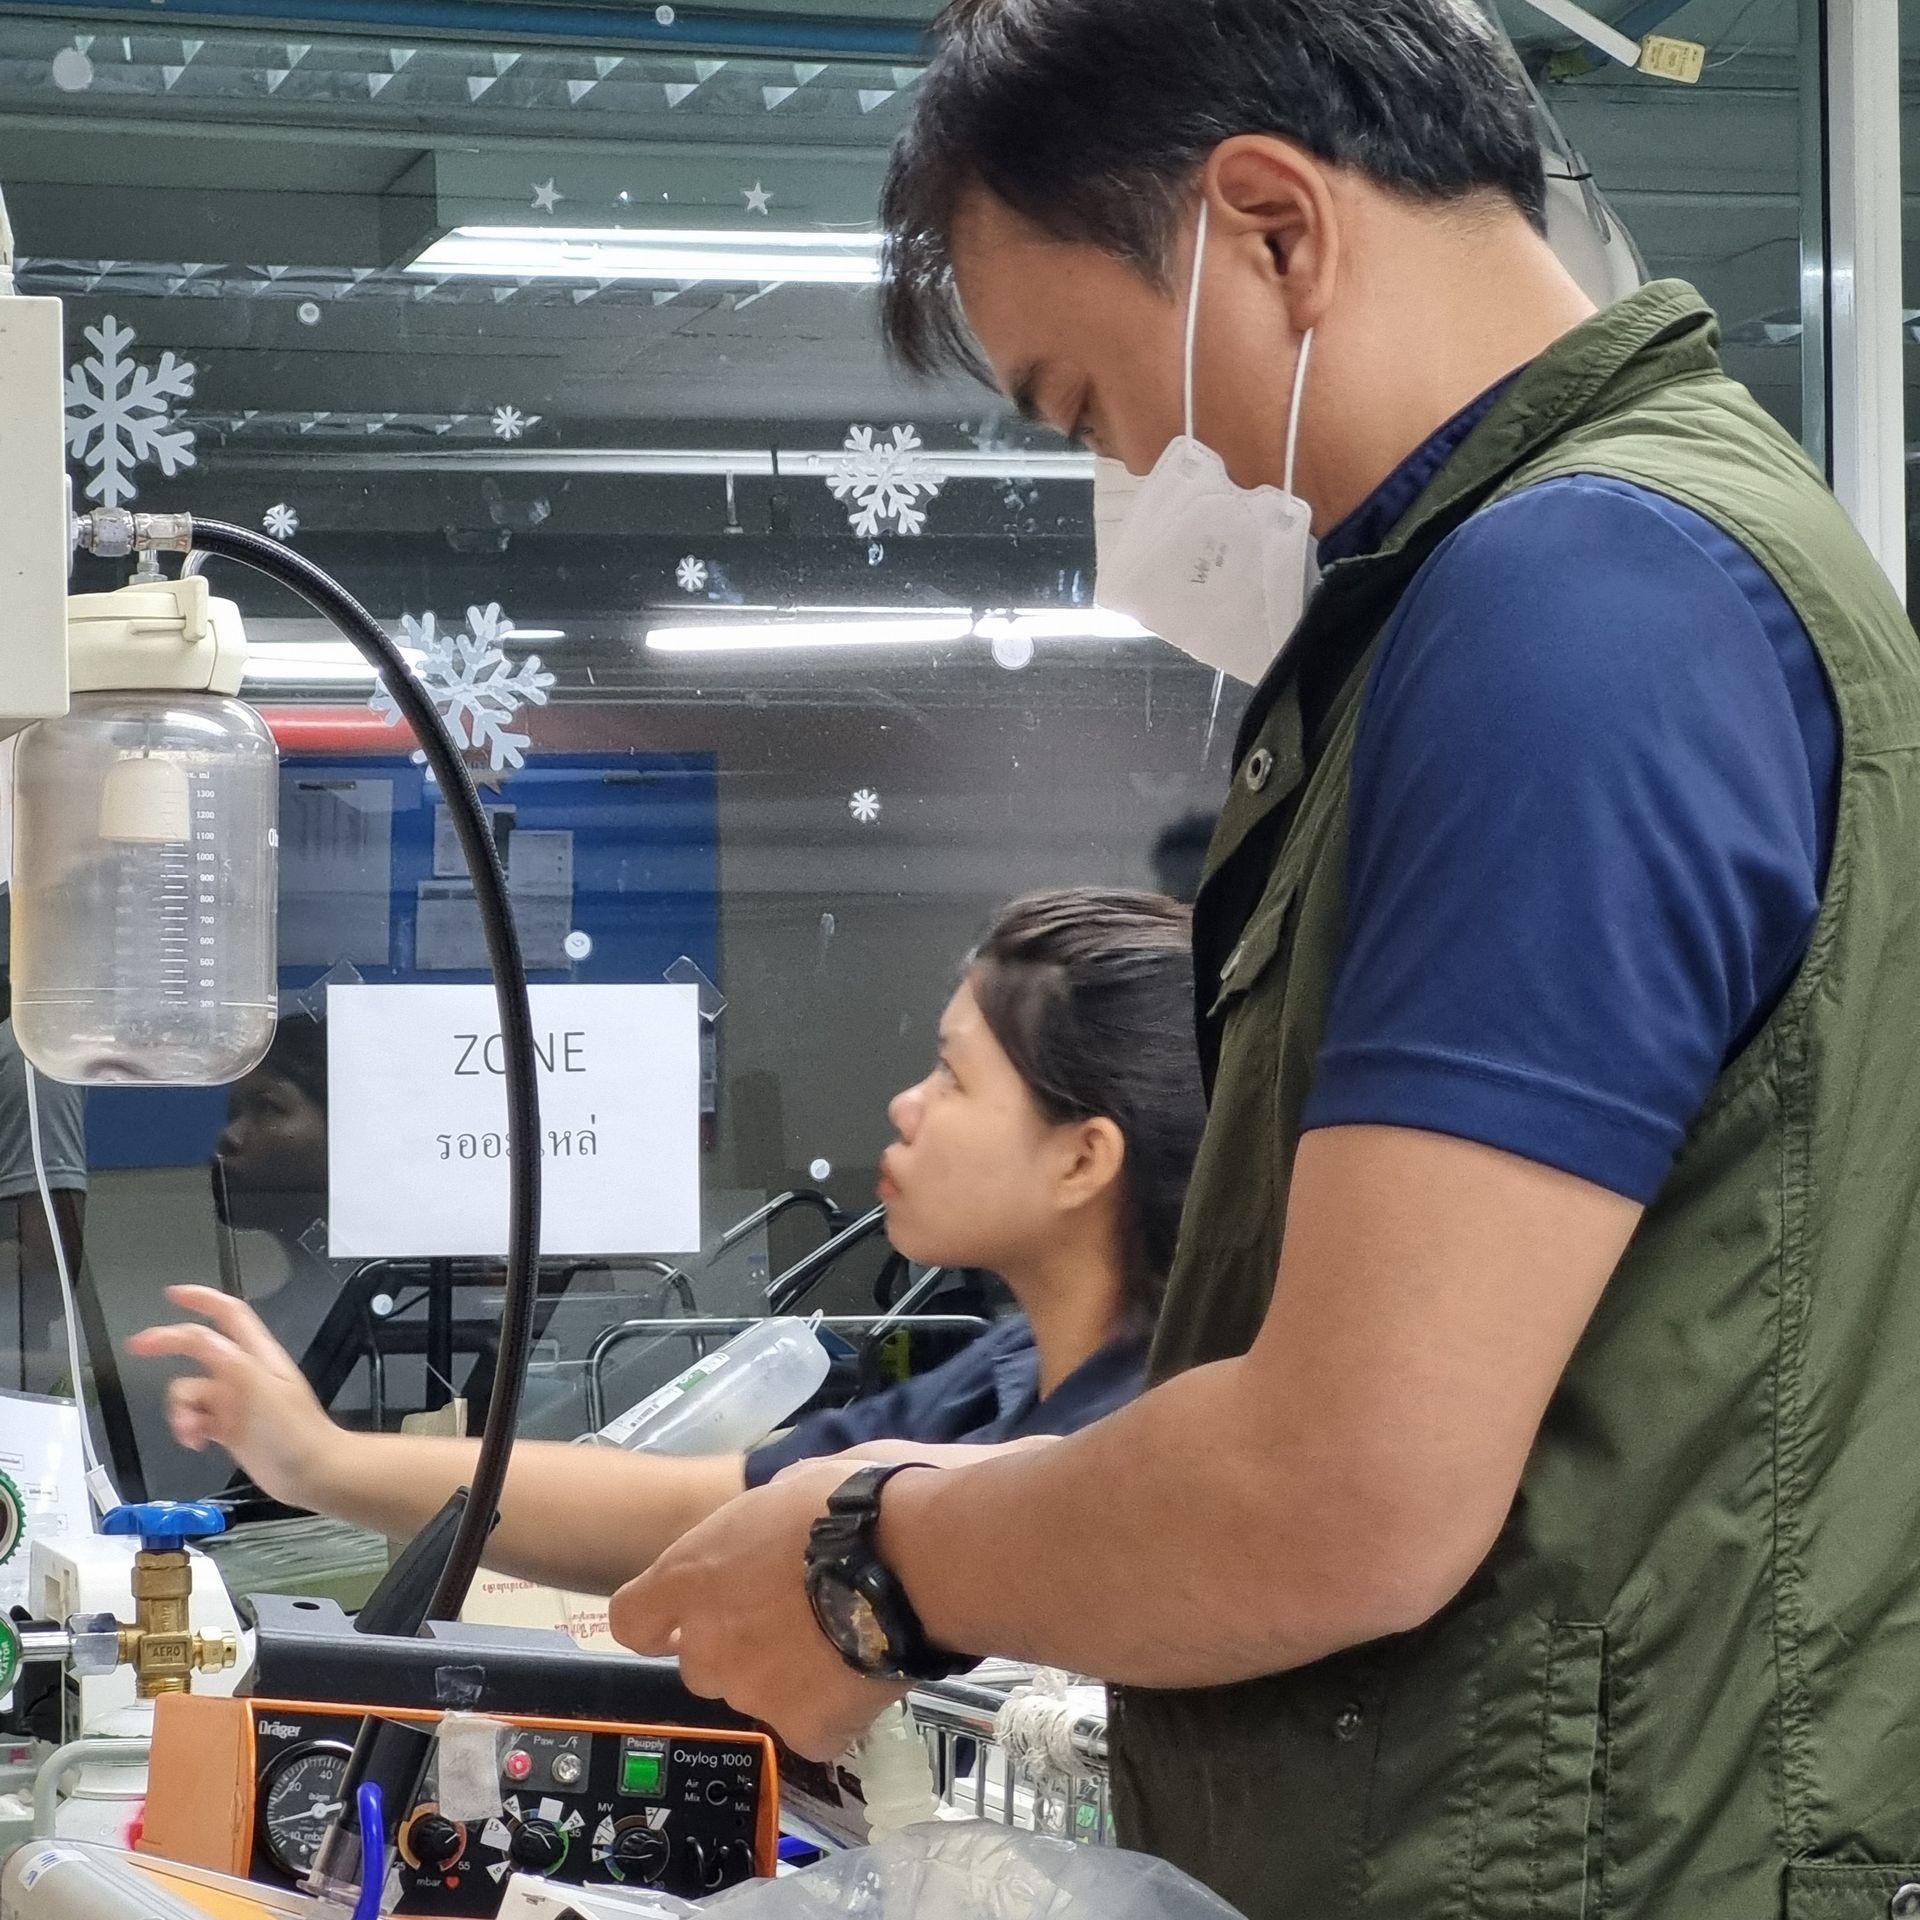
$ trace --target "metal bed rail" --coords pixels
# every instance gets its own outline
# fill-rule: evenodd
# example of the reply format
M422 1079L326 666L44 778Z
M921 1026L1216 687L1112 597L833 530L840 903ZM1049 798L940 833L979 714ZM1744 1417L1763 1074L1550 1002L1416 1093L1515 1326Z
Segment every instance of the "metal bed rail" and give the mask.
M840 1258L856 1247L884 1232L887 1209L880 1205L838 1231L832 1237L768 1283L765 1294L771 1314L791 1314L797 1312L806 1298L823 1282Z
M710 1267L734 1247L795 1208L805 1208L820 1213L830 1235L836 1234L848 1223L845 1211L824 1192L809 1187L787 1191L773 1198L728 1229L721 1237L705 1264Z
M1036 1764L1031 1755L1017 1761L1000 1740L1001 1715L1010 1698L1033 1687L1032 1669L995 1666L966 1677L915 1688L908 1705L932 1755L936 1787L943 1801L958 1813L1089 1845L1115 1845L1111 1807L1105 1710L1076 1712L1067 1730L1072 1770Z

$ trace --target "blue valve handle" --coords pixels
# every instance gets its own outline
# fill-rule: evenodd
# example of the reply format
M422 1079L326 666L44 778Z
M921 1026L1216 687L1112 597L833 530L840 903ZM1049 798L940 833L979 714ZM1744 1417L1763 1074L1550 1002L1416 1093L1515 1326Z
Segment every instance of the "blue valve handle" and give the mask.
M138 1535L142 1552L181 1552L197 1541L226 1532L227 1518L220 1508L209 1502L154 1502L119 1506L107 1514L101 1522L102 1532L111 1535Z

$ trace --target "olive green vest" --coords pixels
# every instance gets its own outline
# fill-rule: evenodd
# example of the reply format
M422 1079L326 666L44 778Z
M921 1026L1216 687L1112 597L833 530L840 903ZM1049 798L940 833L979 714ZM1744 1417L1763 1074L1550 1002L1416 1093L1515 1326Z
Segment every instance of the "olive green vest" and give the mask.
M1838 829L1823 911L1799 976L1767 1027L1719 1078L1554 1396L1502 1538L1465 1592L1422 1630L1242 1686L1174 1693L1129 1689L1115 1701L1116 1781L1124 1840L1182 1864L1255 1919L1869 1920L1920 1909L1920 1834L1920 642L1874 563L1800 451L1718 367L1716 323L1689 288L1669 281L1646 288L1550 348L1495 404L1377 554L1331 566L1294 643L1255 698L1199 905L1197 937L1212 1107L1155 1355L1156 1377L1248 1349L1270 1299L1301 1115L1342 941L1345 827L1355 727L1372 644L1419 567L1449 531L1500 494L1570 472L1613 476L1666 493L1729 532L1766 567L1807 625L1835 694L1842 735ZM1336 696L1310 701L1303 739L1301 685L1317 676Z

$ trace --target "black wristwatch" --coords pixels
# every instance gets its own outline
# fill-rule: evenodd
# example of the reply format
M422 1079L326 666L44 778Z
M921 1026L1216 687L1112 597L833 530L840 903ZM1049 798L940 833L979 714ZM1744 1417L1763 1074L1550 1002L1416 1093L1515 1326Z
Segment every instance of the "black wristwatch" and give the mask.
M862 1467L833 1492L826 1513L813 1524L806 1559L806 1585L814 1615L824 1635L853 1669L867 1678L899 1683L941 1680L966 1672L978 1663L932 1645L900 1581L880 1558L875 1541L881 1492L891 1479L914 1463Z

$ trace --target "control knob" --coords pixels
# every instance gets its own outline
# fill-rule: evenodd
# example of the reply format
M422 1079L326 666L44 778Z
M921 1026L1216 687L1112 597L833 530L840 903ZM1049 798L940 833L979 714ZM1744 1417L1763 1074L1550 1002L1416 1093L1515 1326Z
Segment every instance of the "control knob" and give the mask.
M552 1822L534 1819L521 1822L512 1835L509 1851L514 1864L533 1873L549 1873L558 1868L566 1858L568 1847L566 1836Z
M643 1824L621 1827L614 1835L608 1854L608 1864L619 1879L657 1882L667 1865L671 1850L670 1843L665 1835Z
M465 1845L465 1833L461 1826L437 1811L421 1814L412 1823L406 1833L406 1849L424 1870L438 1872L453 1864L459 1857Z

